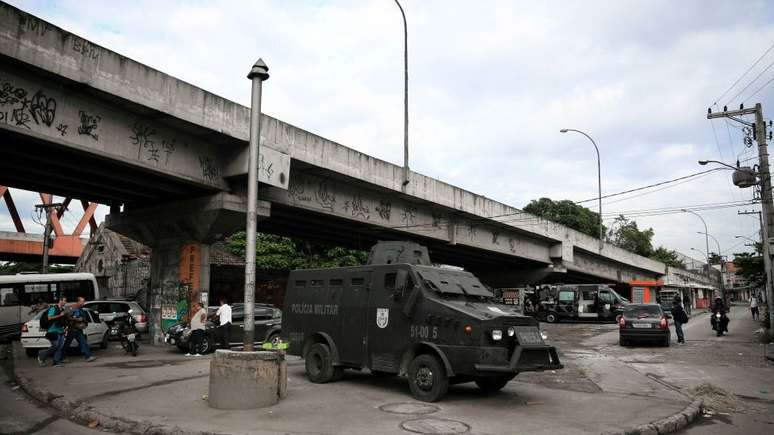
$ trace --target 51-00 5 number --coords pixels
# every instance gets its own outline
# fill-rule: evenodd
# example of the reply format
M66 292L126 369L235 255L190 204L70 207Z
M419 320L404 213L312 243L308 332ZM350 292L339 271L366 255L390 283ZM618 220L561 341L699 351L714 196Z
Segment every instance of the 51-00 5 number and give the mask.
M438 337L438 327L436 326L431 327L424 325L410 325L410 334L411 338L417 338L426 339L430 338L435 339Z

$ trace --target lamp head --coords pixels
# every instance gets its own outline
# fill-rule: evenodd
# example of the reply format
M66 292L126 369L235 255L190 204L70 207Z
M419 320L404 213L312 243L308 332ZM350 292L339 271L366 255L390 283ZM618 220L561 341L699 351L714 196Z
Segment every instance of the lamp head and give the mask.
M707 165L708 163L708 161L706 160L699 160L698 163L700 165Z
M560 133L564 133L568 132L568 129L564 128L566 129L562 129L561 128Z
M687 212L689 211L685 209L681 209L681 212Z

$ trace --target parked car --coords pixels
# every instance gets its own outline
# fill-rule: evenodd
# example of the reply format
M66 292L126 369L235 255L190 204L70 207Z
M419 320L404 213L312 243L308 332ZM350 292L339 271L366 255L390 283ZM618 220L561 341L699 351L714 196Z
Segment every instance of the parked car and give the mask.
M669 317L663 310L659 304L630 304L624 307L623 312L619 320L619 345L625 346L631 343L644 341L661 343L664 346L669 346L671 334L668 322Z
M50 348L50 343L45 337L46 331L40 328L40 319L44 311L40 311L32 319L22 325L21 332L21 343L27 355L31 357L36 356L39 350ZM84 333L87 337L87 341L90 347L94 347L98 346L103 349L107 348L109 335L107 325L92 311L88 309L84 309L88 317L87 319L88 323ZM73 340L69 348L78 348L78 344L77 340Z
M102 300L100 301L91 301L86 303L85 307L90 309L99 313L99 317L109 325L110 325L118 314L127 313L132 309L132 315L136 321L136 326L137 332L144 333L148 331L148 317L146 313L138 303L133 301L117 300Z
M271 342L279 338L281 331L282 311L267 304L256 304L254 308L254 333L255 343ZM179 322L169 327L165 335L165 342L171 346L177 346L182 352L189 352L189 343L191 332L188 322ZM244 304L232 304L232 323L230 329L230 345L241 345L243 342ZM212 352L221 343L221 335L218 328L219 322L208 320L205 327L205 332L202 344L202 353ZM218 306L210 306L208 310L208 316L212 315L217 311Z

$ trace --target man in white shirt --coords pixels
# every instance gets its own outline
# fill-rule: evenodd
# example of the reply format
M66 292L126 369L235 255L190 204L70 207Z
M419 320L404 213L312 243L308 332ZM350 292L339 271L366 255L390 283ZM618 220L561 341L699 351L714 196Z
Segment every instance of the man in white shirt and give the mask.
M206 312L200 303L196 302L193 306L190 318L190 328L191 332L190 343L190 352L185 356L201 356L202 351L201 346L204 337L207 317Z
M232 309L230 305L228 305L225 298L220 298L219 300L220 306L214 315L219 318L219 335L221 338L221 347L224 349L230 349L230 329L232 321Z
M759 311L757 298L753 295L750 300L750 305L751 313L753 320L759 320Z

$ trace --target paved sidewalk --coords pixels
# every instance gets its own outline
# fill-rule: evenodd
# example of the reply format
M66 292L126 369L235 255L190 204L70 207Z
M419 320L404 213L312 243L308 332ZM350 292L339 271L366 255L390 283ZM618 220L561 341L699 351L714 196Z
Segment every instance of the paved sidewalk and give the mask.
M144 346L137 358L127 357L115 349L102 353L96 363L73 362L64 368L40 367L16 348L16 374L30 381L29 389L49 392L51 398L77 406L76 414L92 418L97 414L119 418L127 423L121 430L137 432L148 430L164 433L173 428L185 433L282 434L392 434L409 433L401 425L421 426L428 433L449 433L500 434L518 432L524 434L585 434L624 429L647 423L682 411L690 400L648 378L633 385L634 392L623 388L597 389L592 392L573 391L547 387L538 383L513 381L500 393L486 396L473 384L453 385L443 402L428 404L412 400L404 378L376 379L366 373L348 372L341 382L321 385L307 381L301 361L291 361L289 367L289 396L276 406L252 411L222 411L209 408L204 397L208 391L209 357L187 358L169 349ZM384 405L405 403L410 414L382 411Z

